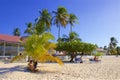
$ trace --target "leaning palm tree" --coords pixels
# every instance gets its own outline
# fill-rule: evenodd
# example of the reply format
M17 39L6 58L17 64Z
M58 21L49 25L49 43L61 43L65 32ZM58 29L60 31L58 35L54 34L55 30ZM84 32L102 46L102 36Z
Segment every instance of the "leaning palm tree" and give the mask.
M15 28L13 32L13 35L16 36L20 36L20 32L19 28Z
M61 26L66 27L67 23L68 25L68 20L69 16L67 11L66 8L62 7L58 7L57 10L58 11L54 11L52 12L56 15L53 17L54 21L54 26L55 24L58 28L58 38L60 38L60 28Z
M41 62L52 61L56 61L60 64L62 65L63 64L61 60L59 58L55 57L53 57L51 52L53 52L53 51L56 46L54 43L48 41L54 39L54 37L49 33L44 33L41 35L37 35L33 34L35 35L29 36L26 40L26 42L24 46L25 50L25 51L21 57L19 56L14 57L11 61L12 62L17 59L26 57L27 56L31 57L33 60Z
M23 32L26 34L27 32L28 35L32 35L33 33L33 26L31 22L30 21L27 25L27 29Z
M77 23L78 18L73 14L69 14L69 18L68 22L70 25L70 32L72 32L72 27L73 27L75 23Z
M47 9L43 9L42 11L39 11L40 15L39 17L35 19L36 26L35 26L37 34L40 34L44 32L45 31L51 30L50 29L51 23L52 21L52 17L50 13L49 13Z

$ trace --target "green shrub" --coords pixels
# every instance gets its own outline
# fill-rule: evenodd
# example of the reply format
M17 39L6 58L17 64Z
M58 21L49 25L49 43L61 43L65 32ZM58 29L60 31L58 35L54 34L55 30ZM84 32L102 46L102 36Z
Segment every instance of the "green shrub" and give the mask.
M97 52L92 55L94 56L98 56L96 57L103 56L103 53L101 52Z

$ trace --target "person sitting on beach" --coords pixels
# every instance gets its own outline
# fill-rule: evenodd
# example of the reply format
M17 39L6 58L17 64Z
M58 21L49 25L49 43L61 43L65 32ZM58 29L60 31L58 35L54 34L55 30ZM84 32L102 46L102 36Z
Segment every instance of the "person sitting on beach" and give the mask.
M29 60L31 61L28 63L28 69L32 71L33 73L35 70L33 60Z
M95 56L94 59L94 61L98 61L98 57Z
M37 63L38 65L37 61L34 61L34 69L37 70L36 67L37 69Z
M82 63L83 63L82 59L83 58L78 56L75 58L75 62L79 63L77 62Z
M80 63L83 63L82 57L80 57Z
M101 62L101 60L99 60L97 56L93 56L95 57L88 60L96 62Z

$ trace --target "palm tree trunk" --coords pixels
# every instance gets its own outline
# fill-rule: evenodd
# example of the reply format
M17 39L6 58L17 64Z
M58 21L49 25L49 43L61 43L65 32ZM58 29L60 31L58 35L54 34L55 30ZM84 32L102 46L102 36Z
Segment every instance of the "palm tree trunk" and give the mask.
M72 26L70 26L70 34L72 31Z
M60 37L60 26L57 28L59 28L58 31L58 40Z
M71 58L70 62L75 62L72 60L76 57L76 53L72 52L71 54Z

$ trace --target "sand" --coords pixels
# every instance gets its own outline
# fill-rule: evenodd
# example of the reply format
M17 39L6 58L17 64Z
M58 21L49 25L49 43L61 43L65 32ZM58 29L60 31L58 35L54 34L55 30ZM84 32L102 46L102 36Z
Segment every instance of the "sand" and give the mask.
M26 69L27 63L6 63L0 62L0 80L120 80L120 57L116 57L115 56L111 57L102 57L101 60L103 61L96 63L92 62L88 62L90 61L85 57L84 58L85 62L81 64L79 63L65 63L64 66L60 66L56 63L45 63L43 64L39 63L38 66L39 71L35 73L30 72Z

